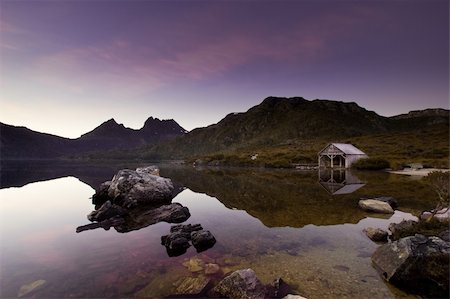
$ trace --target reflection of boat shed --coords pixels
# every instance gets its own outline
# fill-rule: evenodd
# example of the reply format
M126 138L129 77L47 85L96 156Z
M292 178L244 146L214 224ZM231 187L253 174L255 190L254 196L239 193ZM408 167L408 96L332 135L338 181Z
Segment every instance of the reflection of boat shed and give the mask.
M329 169L321 172L319 169L319 182L331 195L347 194L351 193L359 189L366 184L360 180L348 170L333 170Z
M330 143L323 149L318 153L318 159L319 167L329 167L333 168L337 167L342 168L349 168L353 163L362 158L367 158L368 156L362 151L351 144L337 143Z

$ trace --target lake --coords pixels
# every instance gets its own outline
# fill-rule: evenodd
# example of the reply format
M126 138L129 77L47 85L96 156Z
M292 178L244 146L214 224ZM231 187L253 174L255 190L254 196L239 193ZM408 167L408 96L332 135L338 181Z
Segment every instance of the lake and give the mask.
M184 224L201 224L203 228L212 232L217 240L216 246L198 254L192 246L181 256L169 257L160 237L168 234L172 224L162 222L126 233L118 233L112 228L106 231L102 228L76 233L76 227L90 223L86 217L94 208L91 198L97 185L111 178L118 169L143 166L135 163L97 164L41 161L3 162L1 170L0 209L1 297L17 297L22 286L38 281L42 285L24 296L39 298L164 297L173 294L177 284L186 277L204 275L203 264L217 263L221 271L210 277L214 284L226 274L237 269L252 268L264 284L280 277L292 286L293 292L309 298L416 298L384 282L372 265L370 256L379 245L368 239L362 231L365 227L372 226L386 229L389 223L411 218L423 210L432 208L434 193L417 180L409 177L377 172L326 172L289 170L198 168L160 164L161 176L168 177L178 186L180 191L173 200L189 208L191 216ZM398 200L400 206L394 215L378 215L364 212L357 207L358 199L372 196L392 196ZM192 265L197 265L201 269L192 273Z

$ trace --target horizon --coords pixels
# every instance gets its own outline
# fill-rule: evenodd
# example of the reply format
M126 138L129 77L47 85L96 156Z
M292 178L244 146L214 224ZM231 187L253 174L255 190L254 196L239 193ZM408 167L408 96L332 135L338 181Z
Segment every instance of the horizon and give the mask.
M0 122L68 138L77 138L111 118L129 128L140 129L147 118L172 119L188 131L217 123L230 113L243 112L258 104L269 95L351 102L385 117L431 108L449 109L449 26L449 2L437 1L394 2L374 1L354 2L344 1L250 2L246 1L226 2L197 1L175 2L148 1L136 2L107 1L60 2L48 1L30 2L1 1L0 6L0 87Z

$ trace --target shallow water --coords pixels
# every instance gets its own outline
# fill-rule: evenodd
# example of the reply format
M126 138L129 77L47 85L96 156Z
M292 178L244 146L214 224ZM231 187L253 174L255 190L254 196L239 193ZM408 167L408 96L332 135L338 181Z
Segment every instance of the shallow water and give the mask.
M346 180L358 178L360 186L353 193L333 195L320 183L317 172L277 171L250 169L199 169L161 165L161 175L171 178L183 190L172 200L190 208L191 217L185 223L200 224L215 235L217 242L213 248L198 254L192 246L185 255L169 258L159 238L168 233L171 225L167 223L160 223L127 233L118 233L112 228L108 231L99 229L76 233L76 227L89 223L85 216L94 208L90 199L97 183L110 179L116 170L128 165L65 165L40 162L23 164L2 165L2 188L0 192L0 209L1 297L17 297L22 286L40 280L45 280L45 284L25 295L40 298L55 298L68 297L79 298L108 297L165 297L174 293L177 284L186 276L204 276L204 263L218 263L220 272L211 276L213 283L231 271L249 267L255 270L259 278L267 284L280 276L293 287L293 292L309 298L400 298L412 296L385 283L371 265L370 256L378 245L369 240L362 232L363 228L370 226L385 228L391 222L398 222L432 206L432 192L418 182L405 177L380 173L355 173L346 175ZM399 210L393 215L379 215L364 213L356 207L360 197L392 195L399 200ZM187 267L188 263L200 266L192 273ZM336 173L334 182L341 180L343 174Z

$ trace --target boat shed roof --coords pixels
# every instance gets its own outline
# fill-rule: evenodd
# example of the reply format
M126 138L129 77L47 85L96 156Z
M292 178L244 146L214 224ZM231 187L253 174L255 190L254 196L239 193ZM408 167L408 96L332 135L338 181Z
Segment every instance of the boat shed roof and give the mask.
M345 154L350 155L366 155L365 153L351 144L339 143L331 143L325 147L321 152L322 152L331 145L333 145Z

